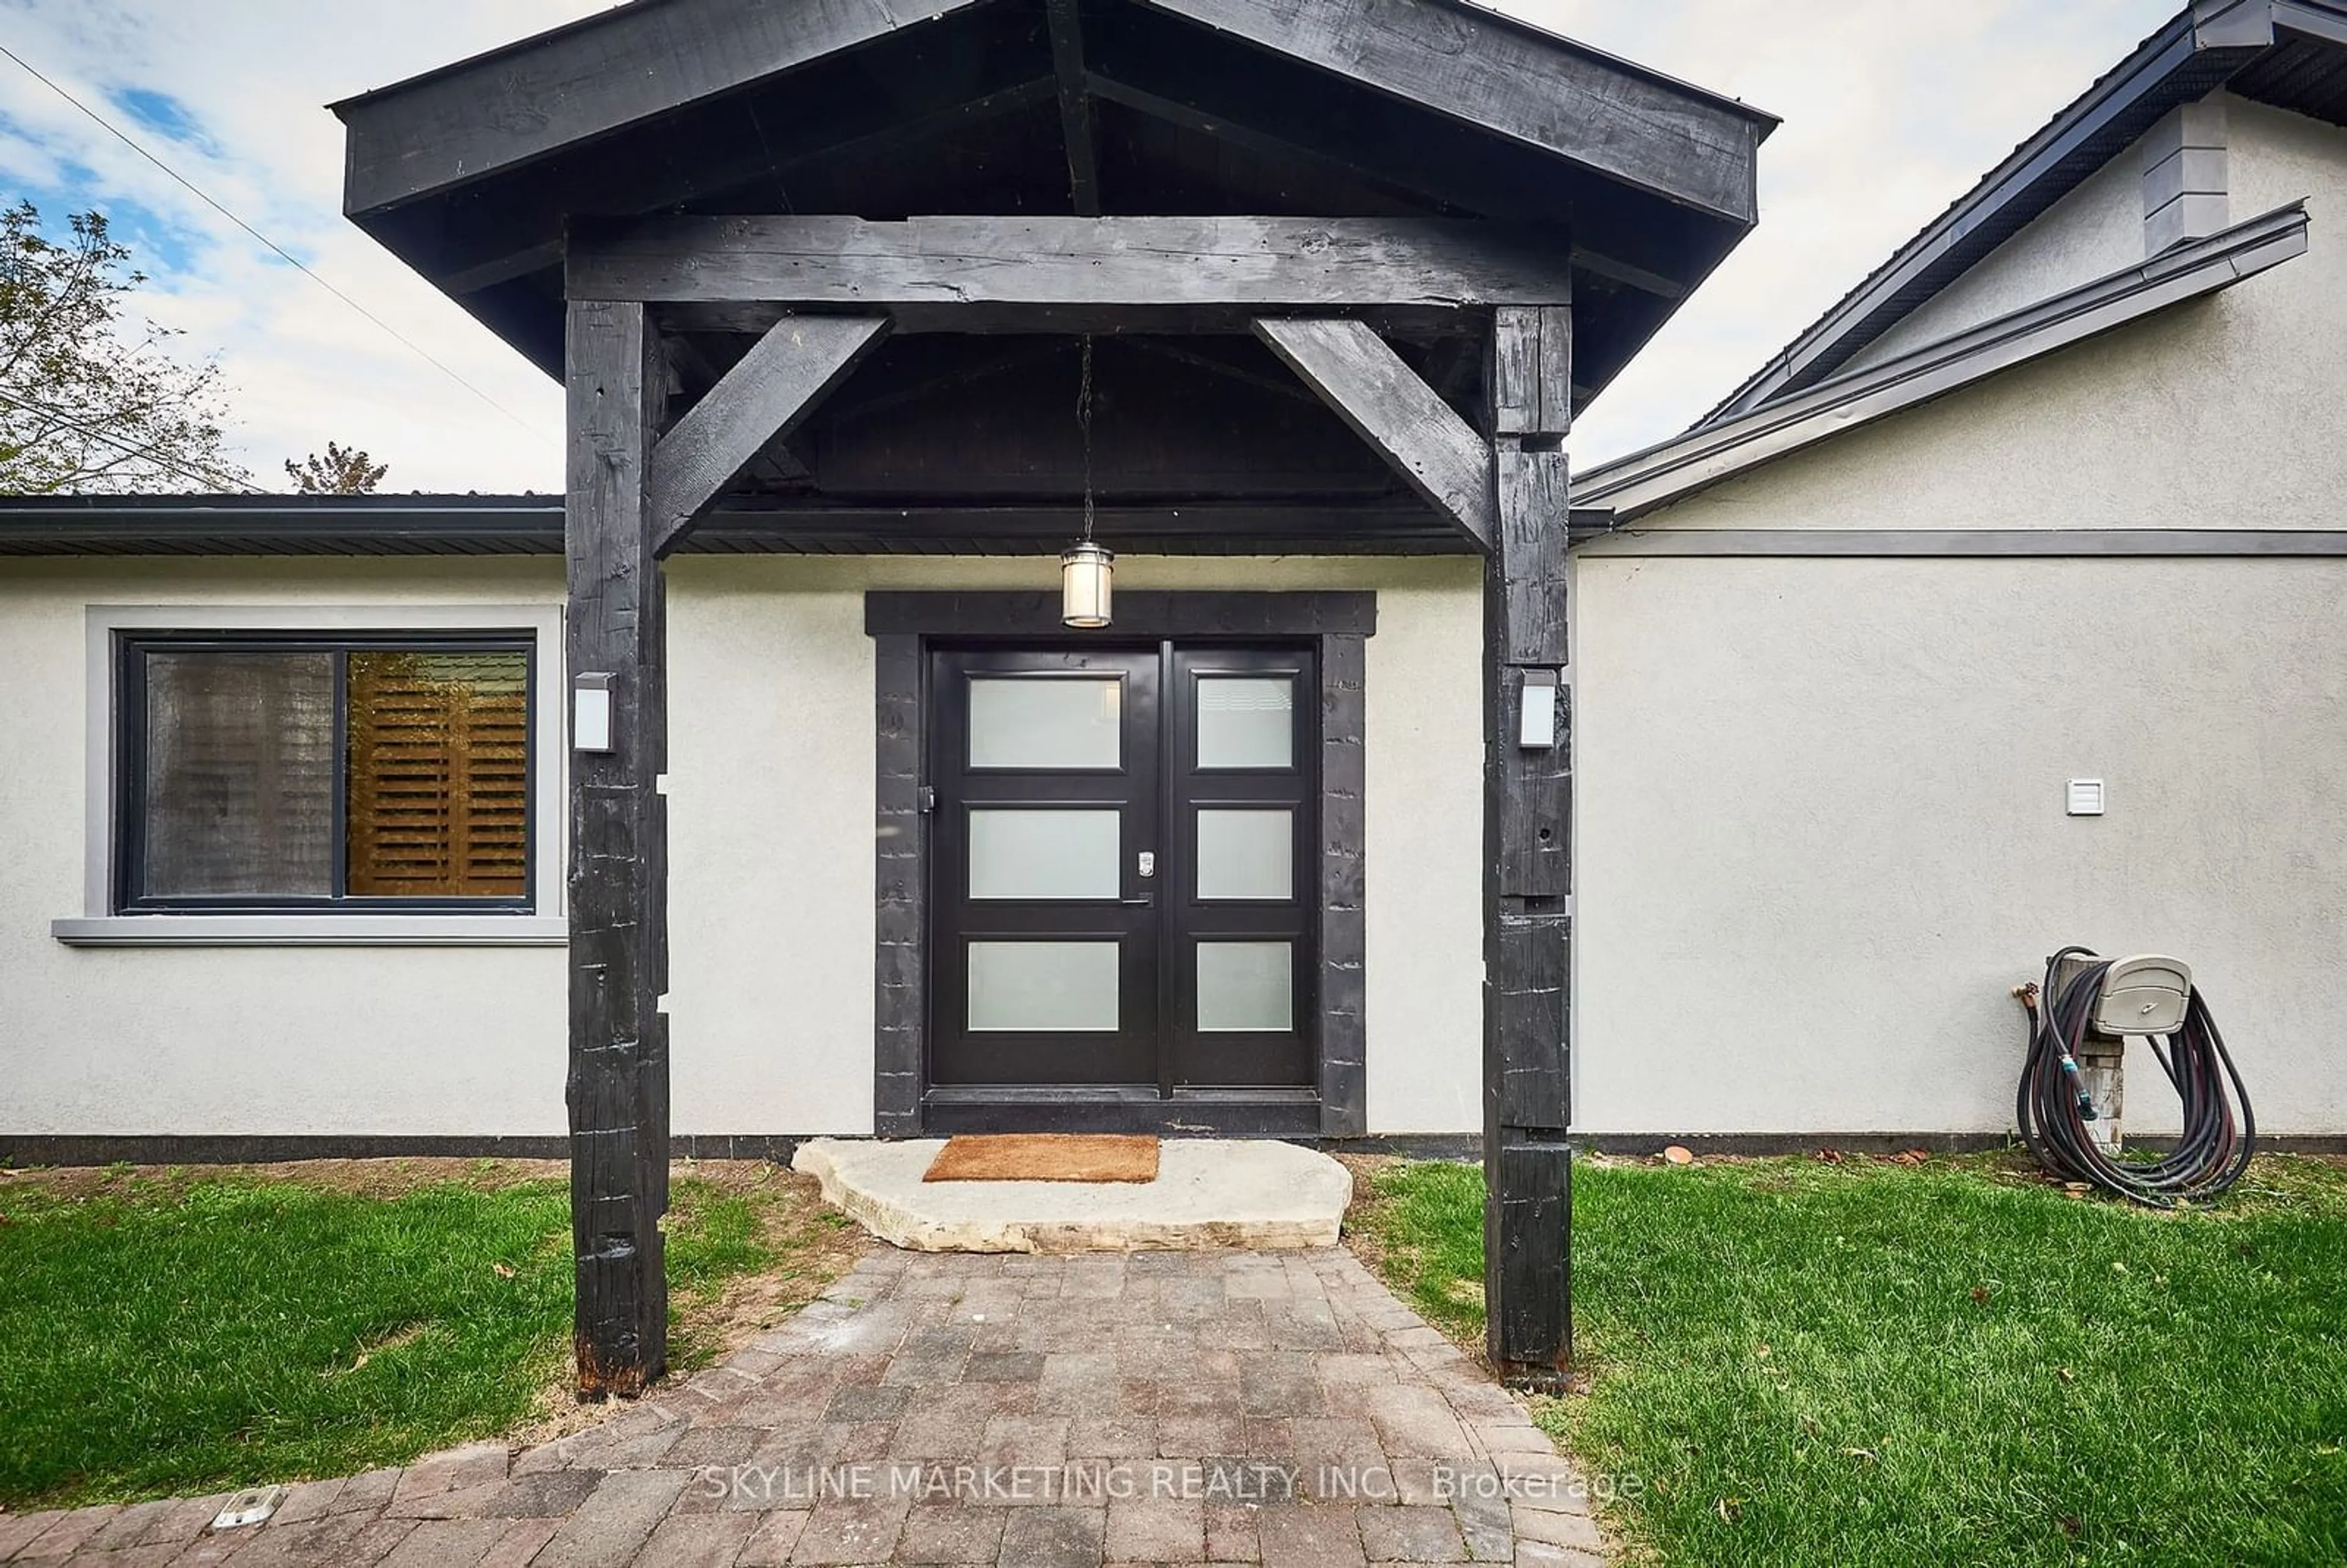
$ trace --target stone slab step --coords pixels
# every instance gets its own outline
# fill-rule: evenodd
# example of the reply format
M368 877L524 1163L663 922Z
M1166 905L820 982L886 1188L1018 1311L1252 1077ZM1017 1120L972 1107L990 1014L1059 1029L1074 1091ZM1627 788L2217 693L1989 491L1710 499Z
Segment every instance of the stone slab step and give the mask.
M799 1146L793 1167L819 1180L825 1198L880 1238L902 1248L925 1252L1050 1253L1233 1247L1291 1250L1335 1246L1351 1190L1350 1173L1328 1156L1293 1144L1258 1140L1167 1139L1162 1146L1159 1176L1153 1183L969 1182L924 1183L921 1178L945 1143L938 1139L889 1142L818 1138Z

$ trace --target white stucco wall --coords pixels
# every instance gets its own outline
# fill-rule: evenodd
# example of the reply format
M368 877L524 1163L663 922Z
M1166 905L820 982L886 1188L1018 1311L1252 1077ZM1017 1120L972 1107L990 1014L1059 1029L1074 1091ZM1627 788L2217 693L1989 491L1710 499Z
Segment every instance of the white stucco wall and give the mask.
M138 604L246 607L560 604L558 562L44 562L0 566L0 706L12 723L0 796L0 1133L554 1133L565 1127L563 955L549 948L68 948L50 938L51 920L84 914L88 605ZM872 1112L874 667L861 600L866 587L1035 587L1049 569L1031 561L685 559L671 572L672 1123L679 1132L869 1132ZM1368 650L1368 971L1369 1118L1376 1131L1465 1132L1480 1121L1480 581L1471 561L1153 560L1128 557L1118 576L1124 588L1374 588L1381 623Z
M1600 544L1577 556L1578 1122L1590 1132L1994 1132L2009 1127L2022 1019L2008 993L2061 944L2173 952L2193 964L2246 1073L2265 1130L2347 1132L2347 561L2306 559L1818 559L1632 558ZM2347 528L2347 132L2255 106L2230 105L2235 217L2307 197L2313 221L2308 254L2233 289L1823 445L1640 520L1639 529L2311 528ZM2152 1063L2131 1064L2130 1124L2172 1119L2171 1095ZM2105 778L2109 815L2066 818L2065 781ZM2045 292L2068 286L2075 251L2046 245Z
M819 560L680 558L671 567L671 1015L675 1112L679 1127L868 1132L872 1121L874 647L862 630L866 589L1037 587L1035 561L883 558ZM1375 589L1379 628L1367 648L1367 967L1368 1120L1372 1132L1466 1132L1480 1125L1481 886L1480 573L1473 561L1125 559L1118 564L1120 589Z
M0 712L9 728L0 774L0 1133L552 1133L564 1130L565 982L561 951L545 948L70 948L51 939L50 921L86 911L88 605L189 605L190 627L215 607L560 604L559 563L482 560L360 564L303 560L13 563L0 568Z
M2347 562L2296 560L1858 560L1584 559L1578 564L1578 1124L1601 1132L1997 1131L2009 1126L2023 1018L2008 993L2061 945L2175 953L2192 964L2250 1081L2262 1126L2276 1132L2347 1132ZM2153 1063L2134 1063L2130 1121L2173 1117L2172 1097ZM2075 776L2106 781L2107 816L2067 818L2064 784Z

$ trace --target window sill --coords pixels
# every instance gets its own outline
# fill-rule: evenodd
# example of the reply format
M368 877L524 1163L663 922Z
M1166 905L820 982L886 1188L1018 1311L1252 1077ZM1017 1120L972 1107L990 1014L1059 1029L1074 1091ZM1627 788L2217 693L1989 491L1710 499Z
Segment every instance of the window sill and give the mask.
M69 947L558 947L567 945L568 921L560 917L424 913L363 915L141 915L54 919L50 932L56 941Z

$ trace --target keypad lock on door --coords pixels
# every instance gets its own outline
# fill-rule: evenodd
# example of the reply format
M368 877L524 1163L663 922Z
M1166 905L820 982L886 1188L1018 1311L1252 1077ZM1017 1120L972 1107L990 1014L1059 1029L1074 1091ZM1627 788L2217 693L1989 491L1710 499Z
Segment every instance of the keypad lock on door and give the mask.
M1156 856L1153 851L1140 851L1137 857L1137 875L1143 879L1153 878L1155 871Z

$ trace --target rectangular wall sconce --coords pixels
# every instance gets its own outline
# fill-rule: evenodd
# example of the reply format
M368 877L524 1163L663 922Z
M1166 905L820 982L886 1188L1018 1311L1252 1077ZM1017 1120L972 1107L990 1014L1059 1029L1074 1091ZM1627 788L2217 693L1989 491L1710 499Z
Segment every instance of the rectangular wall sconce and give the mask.
M1522 685L1519 745L1523 750L1551 750L1557 744L1560 685L1560 673L1554 671L1529 670L1524 671Z
M584 672L574 677L572 738L576 753L609 753L614 751L611 672Z

